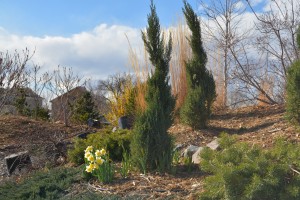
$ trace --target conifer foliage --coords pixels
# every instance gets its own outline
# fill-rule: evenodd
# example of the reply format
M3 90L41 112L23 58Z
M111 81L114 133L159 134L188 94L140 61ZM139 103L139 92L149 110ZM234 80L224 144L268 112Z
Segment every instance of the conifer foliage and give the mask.
M82 97L78 99L72 107L73 113L72 118L75 122L86 123L89 118L94 117L96 115L94 102L92 96L90 92L85 92L82 96Z
M148 51L150 60L155 69L147 81L147 90L145 98L146 99L147 107L145 111L138 116L135 123L133 140L131 146L131 151L133 160L138 167L143 171L148 170L154 170L165 171L170 167L172 159L172 144L171 139L167 132L172 123L172 114L175 104L175 100L171 93L171 88L169 84L169 79L168 75L169 71L169 63L171 56L171 50L172 41L170 36L167 46L165 46L164 38L161 32L160 25L155 6L151 0L150 13L148 16L148 26L145 32L142 32L142 37L147 51Z
M293 123L300 125L300 60L298 60L292 64L288 71L287 80L287 95L286 104L287 116L289 120ZM297 37L298 49L300 49L300 29L299 27Z
M212 74L207 70L205 66L207 61L207 56L202 44L201 31L200 22L196 14L188 3L184 0L184 5L183 12L185 16L187 24L192 33L189 42L190 46L192 50L192 59L186 62L186 71L187 81L188 87L187 96L183 105L180 112L181 121L189 125L195 129L200 129L205 127L208 119L211 113L211 108L212 104L215 99L216 95L215 88L215 83Z

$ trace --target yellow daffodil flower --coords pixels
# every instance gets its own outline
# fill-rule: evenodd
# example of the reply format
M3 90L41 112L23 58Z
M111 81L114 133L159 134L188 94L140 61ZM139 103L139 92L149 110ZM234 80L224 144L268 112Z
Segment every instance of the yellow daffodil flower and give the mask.
M99 167L99 165L95 163L93 165L93 169L98 169Z
M98 150L96 150L95 154L98 158L99 157L101 156L101 152Z
M90 166L86 166L86 170L85 171L89 173L92 172L93 168L93 166L89 165Z
M100 151L101 155L105 155L106 153L105 149L103 149Z
M91 156L92 156L90 152L86 152L85 154L85 158L87 158L87 159Z
M102 158L96 158L96 162L98 165L102 165L104 161Z
M88 161L93 162L95 159L93 155L90 155L87 159Z
M93 146L88 146L85 151L86 152L91 152L93 150Z

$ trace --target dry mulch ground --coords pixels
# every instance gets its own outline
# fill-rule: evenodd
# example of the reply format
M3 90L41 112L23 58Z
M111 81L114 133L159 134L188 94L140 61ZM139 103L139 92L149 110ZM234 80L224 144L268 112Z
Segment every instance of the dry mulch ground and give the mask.
M270 147L278 137L283 137L292 141L300 142L300 135L299 131L288 123L284 117L284 108L280 106L258 107L254 106L232 110L222 110L214 113L207 129L201 130L193 130L189 127L184 125L178 124L172 126L169 131L174 138L176 144L182 144L185 148L189 145L203 146L210 142L222 132L226 132L229 134L237 134L240 141L244 141L264 147ZM138 195L147 199L164 199L168 198L177 199L195 199L197 195L202 189L204 176L199 169L198 166L194 166L189 170L187 166L182 165L177 167L175 174L153 174L141 175L137 173L133 173L126 179L117 176L112 184L104 185L98 185L95 183L84 183L80 188L84 187L90 190L95 190L102 193L117 194L121 196L129 196ZM4 153L11 147L10 151L18 149L25 145L28 142L32 142L50 140L54 133L65 133L69 138L79 132L86 131L86 127L65 127L61 124L57 124L42 122L20 117L0 117L0 153Z

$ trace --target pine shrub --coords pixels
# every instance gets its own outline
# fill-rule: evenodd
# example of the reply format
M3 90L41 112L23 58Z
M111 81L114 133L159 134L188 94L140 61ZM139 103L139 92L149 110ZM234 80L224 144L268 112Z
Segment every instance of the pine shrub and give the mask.
M207 148L201 153L201 170L211 175L204 179L204 191L199 198L203 200L214 199L229 199L234 200L247 199L251 200L274 199L286 199L293 200L300 199L300 178L299 174L300 164L299 158L300 154L300 146L283 140L278 140L273 148L266 150L260 148L254 145L250 145L245 143L238 143L231 136L223 135L220 142L221 150L217 152Z
M169 79L168 75L169 71L169 64L171 52L171 46L172 42L170 37L167 45L165 46L164 38L161 34L159 21L153 1L151 1L150 12L148 16L148 26L145 32L142 32L142 38L149 54L150 60L155 69L147 81L147 89L145 98L147 105L146 110L138 115L134 127L133 139L131 147L132 158L136 166L138 166L141 171L152 170L166 171L166 170L170 169L172 161L172 141L167 132L172 123L172 115L175 105L175 100L171 93L171 88L169 84Z
M192 56L191 60L187 61L186 66L186 72L188 89L187 90L187 96L181 109L180 113L181 121L186 124L190 125L193 129L200 129L206 127L206 125L211 113L211 108L212 104L216 97L215 84L212 74L207 70L205 66L207 61L207 56L202 44L200 22L196 14L188 3L184 0L184 7L183 11L188 25L190 29L192 34L189 43L192 50Z
M94 102L92 96L90 92L85 92L79 99L75 101L75 103L72 107L72 112L73 110L72 117L73 121L81 123L86 123L88 119L95 116L96 115Z
M78 169L72 168L56 168L51 170L47 172L43 171L33 173L27 178L18 183L12 182L6 182L0 185L0 199L6 200L15 199L21 200L46 199L64 199L63 197L68 193L67 189L71 187L73 183L79 182L80 178L80 173Z

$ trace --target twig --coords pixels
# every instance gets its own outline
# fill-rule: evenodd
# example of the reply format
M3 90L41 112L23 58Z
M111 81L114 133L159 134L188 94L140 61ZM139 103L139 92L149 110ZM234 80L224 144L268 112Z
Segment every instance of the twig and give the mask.
M272 133L277 132L283 130L279 128L276 128L278 129L274 129L267 132L270 133Z
M102 188L98 186L94 185L89 182L88 181L88 186L94 190L95 191L103 192L104 191L110 193L111 193L108 188Z
M290 168L291 170L299 175L300 175L300 172L293 168L292 167L291 165Z
M151 182L148 177L147 177L143 174L140 175L140 176L145 179L146 179L150 184Z

